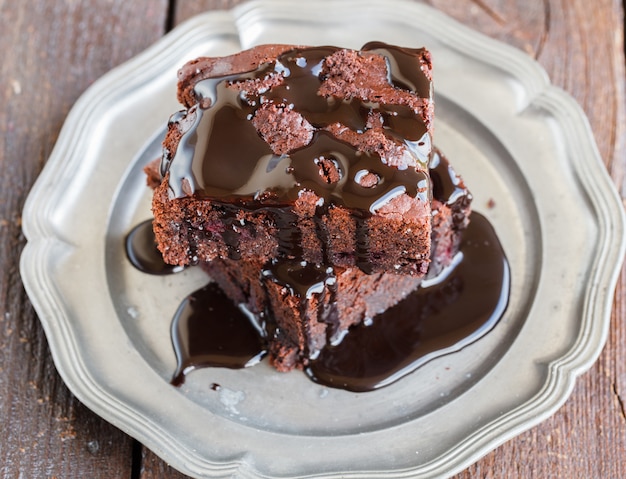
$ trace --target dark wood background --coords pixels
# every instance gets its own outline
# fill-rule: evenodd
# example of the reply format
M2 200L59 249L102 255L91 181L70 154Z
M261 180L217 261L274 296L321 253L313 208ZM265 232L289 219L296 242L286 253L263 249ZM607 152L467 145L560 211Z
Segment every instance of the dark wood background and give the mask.
M143 446L98 417L75 399L57 375L40 323L24 291L17 265L25 241L21 231L21 211L29 190L49 156L68 111L81 93L102 74L142 51L178 23L204 10L230 7L241 2L222 0L84 0L0 0L0 210L0 430L0 476L8 478L184 478ZM548 71L553 82L573 95L587 113L606 167L624 198L626 158L623 1L617 0L429 0L432 5L480 31L515 46L537 59ZM496 449L456 478L626 478L626 362L625 289L623 273L617 288L608 343L596 364L578 380L571 398L553 417Z

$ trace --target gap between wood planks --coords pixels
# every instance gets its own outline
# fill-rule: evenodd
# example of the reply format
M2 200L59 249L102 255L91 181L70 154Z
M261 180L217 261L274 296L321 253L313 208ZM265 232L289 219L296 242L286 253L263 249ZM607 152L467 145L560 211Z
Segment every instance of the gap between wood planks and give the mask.
M620 394L617 388L617 383L613 382L612 386L613 392L615 395L621 411L622 418L626 421L626 409L624 401L620 395Z
M168 33L173 29L175 22L175 15L177 3L177 0L169 0L168 7L165 19L164 28L164 34Z
M133 438L131 461L131 479L140 479L142 471L142 450L143 446L140 442Z

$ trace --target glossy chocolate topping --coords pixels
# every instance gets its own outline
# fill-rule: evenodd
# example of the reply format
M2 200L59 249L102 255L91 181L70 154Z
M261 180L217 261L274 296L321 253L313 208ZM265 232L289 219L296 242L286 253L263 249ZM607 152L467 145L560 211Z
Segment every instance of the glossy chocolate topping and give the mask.
M248 205L292 203L303 190L312 191L323 199L325 205L339 205L371 214L391 199L403 193L427 202L430 197L430 184L425 170L430 149L430 139L427 126L419 109L403 100L388 104L354 96L343 98L318 93L326 80L327 58L340 50L334 47L310 47L291 50L249 72L201 80L194 87L197 103L186 112L179 112L170 121L181 129L182 136L174 154L164 151L160 174L169 176L169 186L174 197L190 196L218 198L222 201ZM391 88L410 89L426 100L431 98L430 80L421 69L417 58L406 50L375 43L370 47L386 57ZM373 117L379 118L386 138L407 150L418 167L398 168L391 166L377 152L365 151L344 140L343 129L362 134L368 130ZM286 143L300 146L278 155L273 150L279 148L258 132L263 126L258 118L269 111L299 126L302 131L293 131L303 138ZM335 180L329 180L327 164L337 170Z
M388 71L389 73L389 82L396 87L415 92L419 92L421 97L430 97L432 92L432 83L422 68L416 68L414 51L381 42L374 41L366 44L362 47L362 51L368 51L382 55L386 58L389 63Z
M298 303L298 313L301 318L306 317L308 303L314 296L318 305L316 321L321 324L325 323L329 325L329 337L333 336L339 322L338 314L336 306L336 274L333 267L314 264L296 260L287 261L282 259L273 261L264 268L261 274L266 279L286 288L289 293ZM309 358L316 357L320 351L320 346L310 339L305 346L304 355ZM277 327L271 317L267 313L266 334L276 334Z
M327 288L333 286L336 280L333 268L327 266L314 264L296 260L290 261L272 261L267 267L263 269L262 275L274 282L283 286L288 289L291 295L304 299L309 299L315 294L320 294Z
M467 197L468 191L463 181L452 168L449 162L443 157L438 149L434 147L429 166L430 176L432 183L433 197L446 204L452 206L463 197Z
M435 147L432 152L429 167L432 189L433 198L434 198L451 208L453 222L458 226L465 225L467 221L466 211L470 206L472 200L472 196L465 185L462 179L454 170L447 159L442 154L439 149Z

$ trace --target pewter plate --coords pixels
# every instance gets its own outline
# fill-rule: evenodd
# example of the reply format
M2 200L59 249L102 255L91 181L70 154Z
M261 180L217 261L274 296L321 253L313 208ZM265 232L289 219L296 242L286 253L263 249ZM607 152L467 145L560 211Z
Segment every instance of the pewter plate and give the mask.
M458 472L498 445L548 417L568 398L576 377L591 366L606 339L613 291L624 252L624 219L620 202L608 177L582 111L566 93L550 85L545 72L523 53L480 35L425 6L408 1L295 2L268 0L246 4L230 12L213 12L191 19L140 55L101 78L79 99L69 115L50 159L27 200L22 224L28 241L20 262L24 284L44 326L57 368L74 394L95 412L138 439L183 473L199 478L406 477L442 477ZM150 217L150 197L140 168L158 155L164 121L179 108L175 100L176 69L197 55L224 55L261 43L333 44L356 48L371 40L429 48L434 54L437 110L435 139L475 193L474 208L486 215L495 226L510 261L512 289L509 308L497 326L483 338L457 352L434 359L397 383L377 391L359 394L317 386L299 373L279 374L264 364L245 370L203 369L192 374L180 390L168 384L175 365L168 324L180 300L207 280L200 271L189 270L175 276L153 277L134 270L124 257L123 237L136 223ZM212 382L223 386L218 392L208 388Z

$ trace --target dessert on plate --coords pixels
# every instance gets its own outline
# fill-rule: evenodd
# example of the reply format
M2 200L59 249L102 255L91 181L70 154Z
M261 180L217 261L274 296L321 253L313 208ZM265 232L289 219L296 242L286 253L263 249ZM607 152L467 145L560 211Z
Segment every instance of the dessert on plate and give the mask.
M153 192L154 233L165 262L178 265L200 264L233 302L246 310L266 339L271 363L280 371L305 366L330 344L338 344L351 327L367 321L401 301L428 277L434 277L453 262L470 215L471 195L444 155L432 146L434 110L430 52L371 42L356 50L325 46L262 45L227 57L195 59L179 70L178 97L185 109L170 117L161 160L146 169Z

